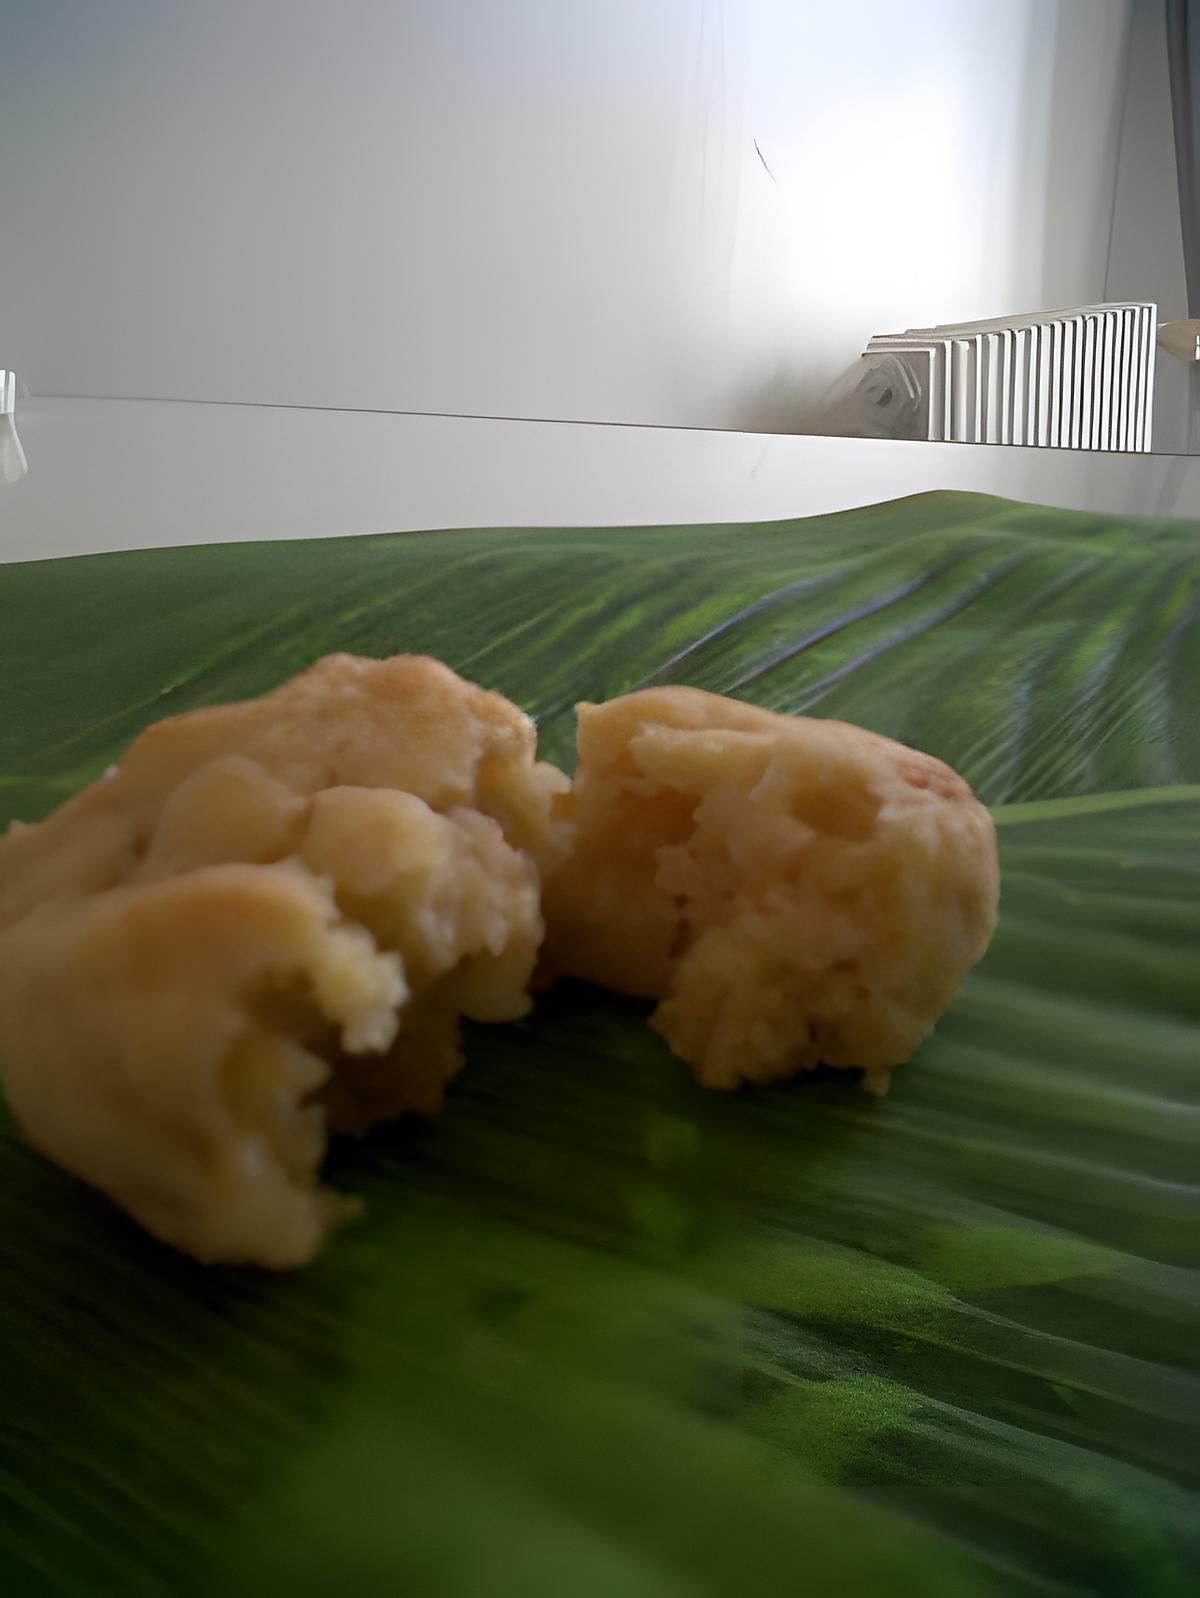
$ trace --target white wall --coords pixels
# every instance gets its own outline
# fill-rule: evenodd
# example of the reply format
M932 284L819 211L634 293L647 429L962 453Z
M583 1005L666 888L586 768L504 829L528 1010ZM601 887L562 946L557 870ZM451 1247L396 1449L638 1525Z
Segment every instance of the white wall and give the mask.
M1164 0L1134 0L1130 45L1127 95L1122 123L1106 299L1142 298L1157 301L1160 321L1180 320L1188 316L1186 284L1168 68ZM1188 382L1186 365L1160 350L1157 362L1153 446L1159 452L1185 452L1188 444Z
M592 0L0 0L0 354L36 393L162 396L731 427L800 428L812 421L820 393L877 330L1097 299L1103 292L1128 0Z

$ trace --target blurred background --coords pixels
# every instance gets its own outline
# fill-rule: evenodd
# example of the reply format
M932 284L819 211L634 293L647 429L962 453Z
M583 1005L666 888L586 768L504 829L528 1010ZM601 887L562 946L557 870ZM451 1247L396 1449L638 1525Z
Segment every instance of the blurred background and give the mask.
M1162 322L1188 316L1168 55L1168 0L848 0L837 7L791 0L281 0L1 0L0 359L33 395L163 398L783 432L821 431L828 389L878 331L1128 298L1155 301ZM1160 358L1153 447L1187 448L1186 362Z

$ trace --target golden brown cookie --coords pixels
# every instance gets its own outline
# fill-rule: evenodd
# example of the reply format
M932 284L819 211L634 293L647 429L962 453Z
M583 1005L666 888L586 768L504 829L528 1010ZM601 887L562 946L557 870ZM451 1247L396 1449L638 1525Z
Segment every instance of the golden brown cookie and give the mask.
M998 870L993 822L964 781L944 763L863 729L834 721L785 716L691 688L665 686L579 709L579 764L567 813L579 831L574 852L544 888L547 969L660 1001L651 1022L704 1084L718 1089L777 1079L821 1065L864 1068L866 1085L883 1092L890 1069L909 1059L987 946L997 914Z
M357 1131L407 1110L432 1112L460 1062L458 1019L511 1020L528 1008L527 985L542 935L538 876L564 853L563 831L551 813L567 779L536 759L533 723L509 700L471 685L434 660L402 656L381 662L332 655L261 699L192 712L148 727L115 770L35 826L15 825L0 842L0 1070L9 1104L32 1144L112 1197L153 1232L202 1259L294 1266L312 1257L346 1202L317 1184L327 1131Z

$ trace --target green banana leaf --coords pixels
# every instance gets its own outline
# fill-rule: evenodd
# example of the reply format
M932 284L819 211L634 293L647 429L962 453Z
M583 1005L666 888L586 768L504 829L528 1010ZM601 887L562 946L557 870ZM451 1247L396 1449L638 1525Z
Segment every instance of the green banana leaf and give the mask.
M581 986L555 989L523 1025L469 1030L466 1065L439 1120L391 1127L331 1155L331 1180L367 1199L367 1214L294 1278L199 1267L154 1243L104 1201L27 1150L0 1108L0 1591L6 1594L412 1594L500 1598L682 1598L686 1595L1191 1595L1200 1554L1200 530L939 494L803 522L731 527L453 532L139 552L0 567L0 814L34 820L100 772L150 719L266 689L327 651L429 651L537 716L545 754L571 765L574 704L650 683L689 682L777 708L846 717L930 750L958 766L995 811L1003 864L1002 915L992 950L884 1101L834 1077L730 1096L704 1094L643 1023L643 1008Z

